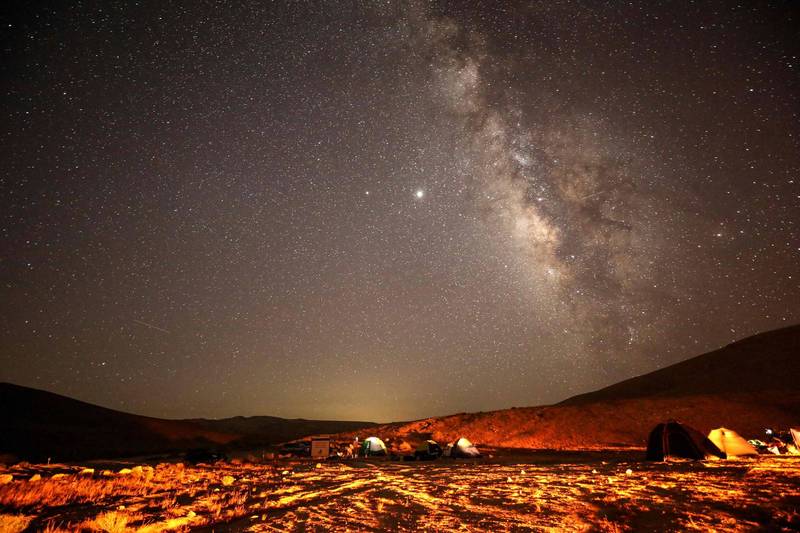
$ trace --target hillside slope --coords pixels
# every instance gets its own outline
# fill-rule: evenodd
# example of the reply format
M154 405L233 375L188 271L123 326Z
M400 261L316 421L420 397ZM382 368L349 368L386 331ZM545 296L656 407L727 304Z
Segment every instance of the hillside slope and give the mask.
M153 453L199 447L218 446L234 441L239 436L205 429L187 422L166 420L135 415L105 408L49 392L7 383L0 383L0 453L8 453L21 458L40 460L51 457L55 460L63 460Z
M135 455L184 451L199 448L239 448L268 445L302 437L310 434L347 431L373 425L368 422L349 422L298 420L290 420L274 417L239 417L217 420L169 420L135 415L98 406L49 392L7 383L0 383L0 454L9 454L17 458L38 461L47 459L60 460L119 457Z
M603 400L660 396L678 396L729 393L760 393L766 391L800 391L800 324L751 336L721 348L653 372L626 380L602 389L565 400L561 405L581 404Z
M597 391L577 396L553 406L518 408L482 413L462 414L380 426L370 429L398 451L408 450L415 442L428 438L447 443L462 435L479 444L493 447L555 449L598 449L612 447L643 447L650 430L660 421L676 418L705 432L720 426L730 427L749 437L761 436L765 427L784 428L800 424L800 327L794 326L747 338L722 348L645 375L630 379ZM367 431L348 434L366 436Z

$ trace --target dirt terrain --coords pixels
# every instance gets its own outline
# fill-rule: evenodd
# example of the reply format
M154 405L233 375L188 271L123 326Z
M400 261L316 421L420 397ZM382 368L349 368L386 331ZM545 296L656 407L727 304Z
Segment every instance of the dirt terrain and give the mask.
M396 530L525 531L594 529L604 531L654 530L676 531L697 530L743 531L763 528L779 531L800 529L800 458L763 456L752 460L695 462L644 463L639 453L540 454L468 461L441 460L425 464L383 461L334 463L294 462L263 464L231 464L199 465L165 464L119 469L117 465L91 465L92 471L73 465L19 465L3 470L5 484L0 487L0 531L44 530L49 531L137 531L188 530L213 531L360 530L371 531Z

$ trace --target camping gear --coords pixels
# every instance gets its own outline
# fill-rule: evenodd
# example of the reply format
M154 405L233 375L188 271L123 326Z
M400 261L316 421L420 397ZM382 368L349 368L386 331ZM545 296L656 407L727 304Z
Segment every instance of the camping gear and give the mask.
M481 453L468 439L461 437L451 444L449 456L456 458L476 458L481 457Z
M366 457L373 456L384 456L388 455L386 446L380 438L372 436L374 437L369 437L363 441L360 452L362 456Z
M728 458L734 457L751 456L758 455L758 451L744 439L734 431L723 427L713 430L709 433L708 438L718 449L725 453Z
M662 461L668 458L706 459L715 457L725 459L726 455L710 440L697 430L674 420L670 420L664 423L658 424L651 432L648 438L648 443L646 455L646 460Z
M430 460L435 459L441 456L443 452L441 446L436 441L430 440L426 440L417 447L414 453L414 457L419 460Z
M310 449L310 456L313 458L327 459L331 453L331 442L329 437L312 437Z

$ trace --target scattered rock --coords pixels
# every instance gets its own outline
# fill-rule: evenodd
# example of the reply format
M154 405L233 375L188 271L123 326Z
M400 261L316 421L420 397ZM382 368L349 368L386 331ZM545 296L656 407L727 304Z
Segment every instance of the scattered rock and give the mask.
M57 473L57 474L52 475L50 479L61 479L67 477L66 474L62 473Z
M627 469L625 473L629 476L633 474L633 473L632 469L628 468L630 469Z
M36 482L41 480L41 475L39 474L35 474L27 481L32 482Z
M187 514L187 517L192 518L196 516L196 513L194 511L190 510Z
M222 484L225 486L229 486L233 484L235 480L234 477L230 476L231 475L227 475L222 478Z
M128 475L132 473L132 470L128 468L123 468L117 472L121 475Z
M13 475L9 474L0 474L0 485L2 485L10 483L13 479Z
M317 470L318 469L322 468L322 464L321 463L317 463L316 466Z
M146 478L148 480L152 478L154 474L154 468L150 466L146 465L144 466L136 466L131 469L131 473L137 476Z
M95 470L92 468L85 468L80 471L80 475L88 475L90 476L94 474Z

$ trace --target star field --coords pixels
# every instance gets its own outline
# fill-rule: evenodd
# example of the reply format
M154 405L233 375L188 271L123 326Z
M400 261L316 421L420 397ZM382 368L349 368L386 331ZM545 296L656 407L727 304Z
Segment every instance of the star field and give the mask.
M0 378L137 413L168 417L257 415L387 421L552 402L670 364L751 334L800 322L800 13L791 3L669 2L583 4L579 2L299 4L201 1L178 6L162 2L81 2L63 6L24 4L3 8L0 218Z

